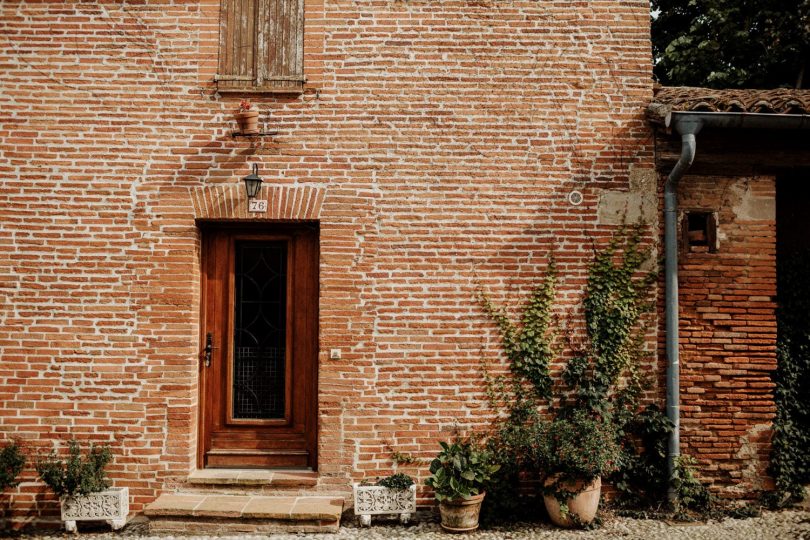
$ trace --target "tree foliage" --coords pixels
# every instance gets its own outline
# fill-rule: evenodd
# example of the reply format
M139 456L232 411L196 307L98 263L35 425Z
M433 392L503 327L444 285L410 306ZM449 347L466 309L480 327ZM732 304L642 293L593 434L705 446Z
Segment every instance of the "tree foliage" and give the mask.
M810 0L651 0L653 53L656 61L655 75L662 84L696 86L715 88L769 88L784 87L807 88L810 80Z

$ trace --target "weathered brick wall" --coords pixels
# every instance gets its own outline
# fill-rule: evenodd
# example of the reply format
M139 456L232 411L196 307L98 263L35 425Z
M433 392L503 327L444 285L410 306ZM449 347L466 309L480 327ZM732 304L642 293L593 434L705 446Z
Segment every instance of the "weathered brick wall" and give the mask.
M254 161L271 187L320 193L321 264L319 405L321 489L345 489L349 479L389 472L391 447L427 460L456 422L465 426L485 423L479 366L480 357L496 355L474 296L476 277L498 298L524 290L544 270L546 253L553 247L566 280L561 295L571 301L577 297L594 238L607 233L596 216L600 189L627 190L630 167L652 167L651 139L642 112L652 95L647 1L379 1L307 0L304 96L254 96L268 129L281 131L275 139L254 143L229 138L237 96L219 96L211 81L216 70L218 7L216 0L119 2L4 1L0 4L0 422L3 438L19 437L29 451L42 451L70 436L112 443L117 458L110 472L116 484L130 486L135 512L162 490L181 482L195 464L199 317L199 232L193 219L200 208L199 192L238 182ZM22 486L9 495L23 521L56 511L30 470ZM586 195L582 206L570 206L566 195L575 188ZM342 349L342 360L327 359L330 348Z
M773 177L685 177L678 186L681 210L706 210L718 212L718 252L711 253L703 246L681 256L679 268L680 288L682 435L682 452L698 459L701 476L712 482L714 489L730 497L745 497L770 485L766 470L770 448L771 421L775 412L770 374L776 367L776 326L774 298L776 291L775 181Z

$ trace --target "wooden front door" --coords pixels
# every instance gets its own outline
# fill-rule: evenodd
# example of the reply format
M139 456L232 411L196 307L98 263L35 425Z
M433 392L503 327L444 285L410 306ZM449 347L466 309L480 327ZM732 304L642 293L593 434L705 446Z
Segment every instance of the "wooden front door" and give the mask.
M296 226L278 226L249 229L203 227L202 286L200 440L198 467L270 467L316 468L316 415L318 263L318 234L316 225Z

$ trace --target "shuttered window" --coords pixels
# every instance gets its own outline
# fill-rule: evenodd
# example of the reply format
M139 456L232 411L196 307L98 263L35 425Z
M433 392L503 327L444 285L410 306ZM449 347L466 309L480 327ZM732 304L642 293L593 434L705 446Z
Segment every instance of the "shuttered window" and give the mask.
M284 92L301 92L304 82L303 57L304 0L221 0L219 61L217 79L219 91Z

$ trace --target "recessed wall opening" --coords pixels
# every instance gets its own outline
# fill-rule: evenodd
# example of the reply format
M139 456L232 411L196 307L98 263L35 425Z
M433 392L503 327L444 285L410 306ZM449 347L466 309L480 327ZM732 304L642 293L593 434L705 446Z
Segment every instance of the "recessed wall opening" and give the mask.
M777 256L779 261L790 259L801 255L810 251L810 170L803 171L777 177L776 201L777 205Z
M808 418L806 412L810 406L810 379L807 366L810 359L810 279L810 170L804 170L777 178L776 200L777 258L777 325L778 369L775 379L782 393L777 393L776 402L783 420L791 423L798 434L808 429ZM808 458L799 457L795 464L796 470L807 470ZM787 434L788 445L801 444L793 435ZM790 451L797 452L798 446Z
M718 248L717 239L717 216L716 212L709 210L688 210L684 212L682 222L683 250L689 252L700 252L700 251L712 253L716 252Z
M802 331L810 328L810 312L806 308L806 302L810 302L810 258L810 170L805 170L778 177L776 195L777 265L777 297L779 313L779 332L783 333L789 325L792 331Z

